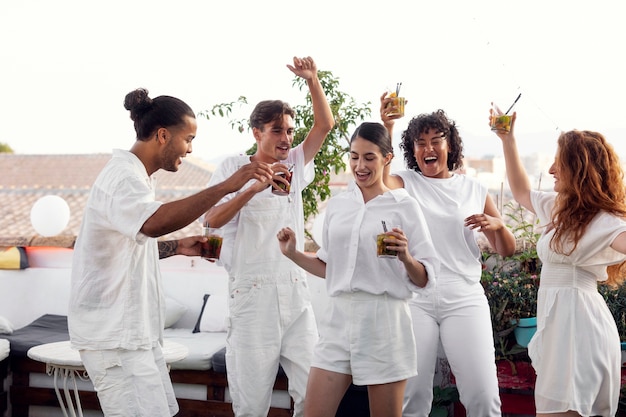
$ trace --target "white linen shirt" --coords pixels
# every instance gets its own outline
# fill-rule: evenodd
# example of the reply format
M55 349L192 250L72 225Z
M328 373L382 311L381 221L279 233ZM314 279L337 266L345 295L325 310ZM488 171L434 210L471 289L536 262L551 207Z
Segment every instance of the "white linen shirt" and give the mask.
M365 203L360 189L352 182L348 190L333 197L329 201L324 220L322 244L316 255L320 259L326 263L326 280L328 295L334 296L344 293L361 291L376 295L385 294L400 299L410 299L414 292L429 292L433 286L439 271L439 264L429 231L417 201L403 189L391 190ZM410 254L424 265L428 274L428 281L425 287L418 287L411 282L407 274L403 263L396 258L377 258L376 235L383 232L382 221L385 221L389 230L394 226L399 226L408 238Z
M164 298L159 267L157 241L141 233L140 229L148 218L154 214L162 203L155 201L155 180L148 176L144 165L135 155L128 151L114 150L111 159L99 175L92 187L85 210L81 228L76 241L73 259L68 325L72 347L78 349L98 350L119 348L131 350L152 348L162 337L164 318Z

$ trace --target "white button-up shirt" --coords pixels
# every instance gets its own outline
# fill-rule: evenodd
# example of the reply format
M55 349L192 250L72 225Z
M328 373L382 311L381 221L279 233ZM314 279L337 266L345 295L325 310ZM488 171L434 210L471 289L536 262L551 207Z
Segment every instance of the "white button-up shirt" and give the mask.
M432 287L439 271L439 262L434 249L429 231L418 203L403 188L389 191L365 203L360 189L353 182L348 190L330 199L326 211L323 230L323 241L317 256L327 264L326 269L327 290L330 296L348 292L362 291L374 294L387 294L398 299L410 299L414 292L426 291ZM424 288L418 287L411 282L401 261L396 258L377 258L376 235L383 232L382 220L390 230L392 226L399 226L407 236L411 255L425 266L428 274L428 283Z
M71 293L68 320L71 341L74 348L95 350L121 348L130 350L151 348L161 338L164 320L164 299L158 262L159 257L156 239L150 238L139 231L147 219L154 214L162 203L155 201L155 183L148 175L142 162L131 152L114 149L112 158L99 175L92 187L85 210L82 225L76 241L73 259Z

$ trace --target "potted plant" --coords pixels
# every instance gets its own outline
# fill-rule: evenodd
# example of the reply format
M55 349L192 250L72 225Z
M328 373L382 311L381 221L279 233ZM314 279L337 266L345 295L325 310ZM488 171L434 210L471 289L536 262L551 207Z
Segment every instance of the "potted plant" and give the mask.
M505 358L511 349L511 336L515 336L515 331L530 327L525 321L533 321L536 328L536 313L537 293L539 285L539 275L535 273L530 273L524 270L517 263L509 263L494 270L484 270L481 279L490 306L496 346L496 350ZM517 344L525 348L529 340L529 336L525 336L523 340L516 340ZM517 331L519 337L522 333Z
M517 238L517 250L514 256L504 259L496 254L483 252L483 263L484 267L481 280L490 306L495 345L497 358L509 361L514 369L514 359L526 356L526 347L536 328L536 306L541 264L536 251L536 244L540 234L536 232L537 221L520 205L511 202L506 204L504 213L508 226Z

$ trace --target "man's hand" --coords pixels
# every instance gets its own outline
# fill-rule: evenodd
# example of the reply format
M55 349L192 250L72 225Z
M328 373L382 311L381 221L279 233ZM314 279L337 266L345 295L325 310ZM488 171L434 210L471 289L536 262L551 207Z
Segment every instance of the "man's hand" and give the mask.
M250 180L256 180L260 183L264 184L263 189L272 183L273 171L270 164L256 161L245 165L240 168L227 179L223 182L228 185L228 187L234 191L238 191L240 189Z
M207 242L207 237L199 235L182 238L183 239L178 240L178 245L177 249L176 254L188 256L201 256L202 243Z
M317 69L316 65L314 61L311 57L307 57L301 58L293 57L293 66L288 64L287 63L287 67L296 75L308 81L312 79L317 76Z
M192 236L177 240L159 241L158 243L159 259L167 258L175 255L200 256L201 253L202 243L207 241L207 238L202 236Z

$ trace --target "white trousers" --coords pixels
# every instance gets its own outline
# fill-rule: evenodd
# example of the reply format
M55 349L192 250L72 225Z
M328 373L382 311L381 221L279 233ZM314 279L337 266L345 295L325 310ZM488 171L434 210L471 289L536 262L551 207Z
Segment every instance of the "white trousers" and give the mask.
M418 376L408 379L405 394L403 417L428 417L431 409L433 397L433 379L435 370L440 340L455 378L461 401L467 412L467 417L484 417L501 416L501 404L499 393L493 336L489 307L481 283L470 284L463 278L453 279L445 278L438 280L436 290L428 297L417 297L410 301L410 305L417 348L418 362Z
M301 279L298 275L282 274L281 277L258 277L237 278L231 283L230 322L227 338L226 362L228 383L233 403L233 410L236 417L266 417L270 406L272 390L280 364L289 380L289 392L294 402L294 416L299 417L303 416L304 399L313 350L318 338L317 328L306 280Z
M94 386L103 412L106 417L167 417L174 416L179 410L165 360L159 345L150 350L123 350L119 349L90 351L81 349L80 355L86 370Z

